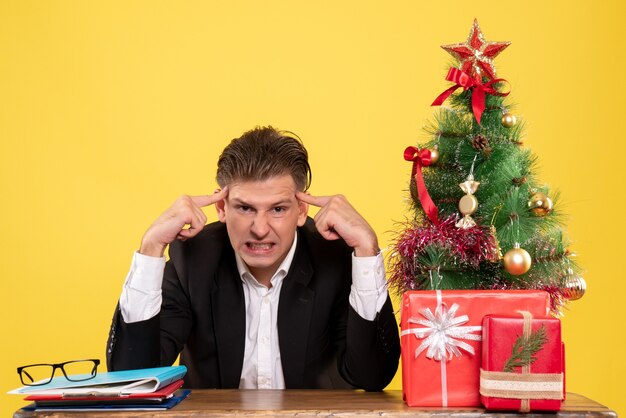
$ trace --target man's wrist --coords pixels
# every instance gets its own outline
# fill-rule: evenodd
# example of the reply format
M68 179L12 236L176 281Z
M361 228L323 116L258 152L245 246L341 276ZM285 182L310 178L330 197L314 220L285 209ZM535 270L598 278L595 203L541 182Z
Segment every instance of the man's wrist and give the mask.
M356 257L372 257L377 255L380 253L380 249L378 246L377 242L369 245L365 246L354 247L354 253Z
M157 258L163 257L165 250L166 246L162 244L158 243L153 243L142 240L139 251L140 254L153 257L159 257Z

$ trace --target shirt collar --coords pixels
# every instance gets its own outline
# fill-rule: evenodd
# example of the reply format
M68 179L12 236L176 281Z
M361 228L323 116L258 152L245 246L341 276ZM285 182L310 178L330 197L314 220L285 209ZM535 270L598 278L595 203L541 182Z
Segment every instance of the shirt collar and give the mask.
M293 261L294 256L297 243L298 237L297 231L296 231L292 245L286 256L276 271L271 278L270 282L274 285L276 280L284 278L287 274ZM248 267L238 254L235 252L236 263L238 272L240 276L241 280L245 282L246 278L252 278L256 283L256 280L249 270Z

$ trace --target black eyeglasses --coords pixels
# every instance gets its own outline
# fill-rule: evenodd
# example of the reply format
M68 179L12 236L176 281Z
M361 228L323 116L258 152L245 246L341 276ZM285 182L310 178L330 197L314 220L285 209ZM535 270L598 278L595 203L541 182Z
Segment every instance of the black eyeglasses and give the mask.
M17 372L23 385L30 386L35 386L44 385L51 382L54 376L56 369L60 369L67 380L72 381L83 381L91 379L95 377L97 373L97 368L100 362L98 359L84 359L55 364L35 364L19 367L17 368Z

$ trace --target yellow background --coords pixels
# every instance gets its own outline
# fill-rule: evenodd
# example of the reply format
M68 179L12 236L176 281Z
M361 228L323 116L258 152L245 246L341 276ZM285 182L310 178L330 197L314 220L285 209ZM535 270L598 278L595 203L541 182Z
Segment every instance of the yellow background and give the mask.
M449 58L439 45L464 41L476 16L488 40L513 42L496 60L498 74L511 82L516 111L527 123L525 143L539 156L542 180L561 191L561 205L589 286L587 296L571 305L563 321L567 353L567 387L626 414L626 402L621 389L626 370L623 359L625 287L623 269L626 214L624 210L624 38L624 10L619 1L441 2L398 1L294 2L290 1L182 2L160 1L1 1L0 6L0 261L1 283L0 416L7 416L24 402L18 397L3 394L20 384L14 367L34 362L53 362L89 357L103 358L109 322L132 255L149 223L181 193L199 194L213 191L216 156L229 140L258 124L269 124L298 133L309 149L314 170L312 194L344 193L378 231L382 245L389 243L395 223L408 215L406 188L411 166L402 159L403 148L425 138L421 128L432 116L431 101L449 85L444 79ZM402 387L397 378L391 388Z

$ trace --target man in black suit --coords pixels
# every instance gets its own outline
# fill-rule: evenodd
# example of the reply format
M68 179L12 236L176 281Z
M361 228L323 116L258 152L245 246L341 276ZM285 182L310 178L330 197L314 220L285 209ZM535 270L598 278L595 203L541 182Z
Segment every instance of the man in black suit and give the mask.
M195 388L327 388L352 387L381 391L392 379L397 369L400 349L397 326L385 282L384 267L375 232L343 196L316 197L306 193L311 179L307 151L295 135L268 127L254 129L235 139L225 148L218 161L217 182L221 188L209 196L182 196L149 227L135 256L114 316L107 347L107 362L110 370L116 370L171 365L180 353L180 363L188 367L185 386ZM216 206L219 221L206 225L206 217L201 208L210 205ZM321 207L313 220L307 216L309 205ZM168 244L170 260L166 262L163 255Z

